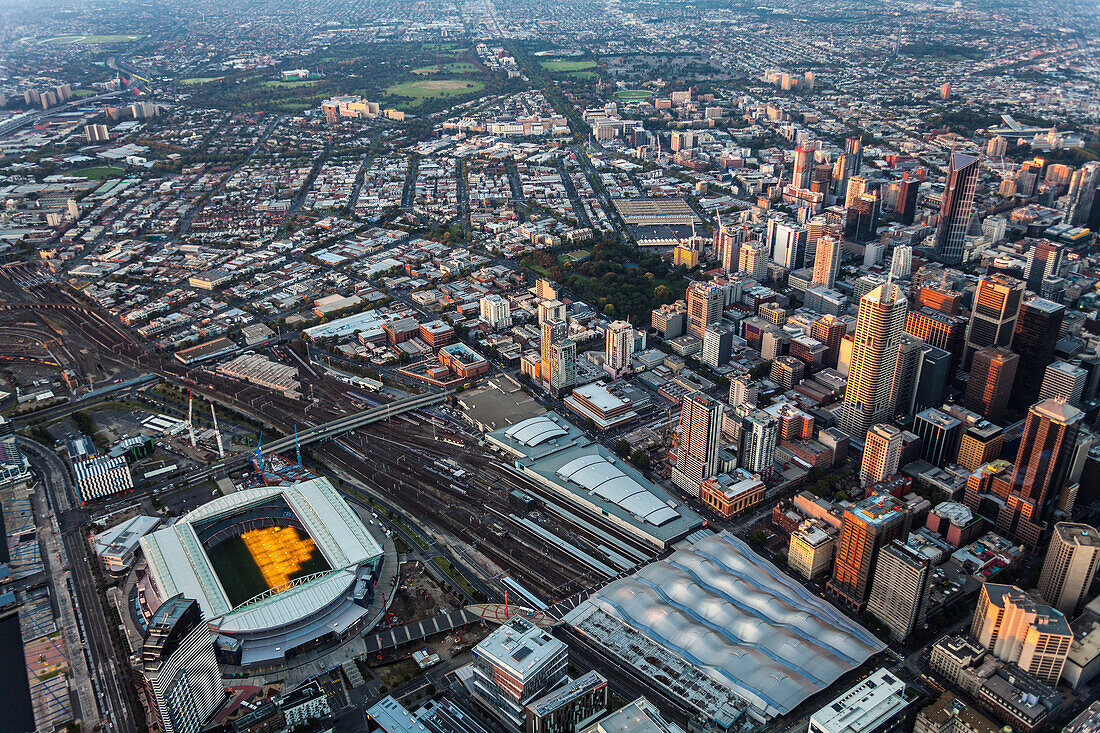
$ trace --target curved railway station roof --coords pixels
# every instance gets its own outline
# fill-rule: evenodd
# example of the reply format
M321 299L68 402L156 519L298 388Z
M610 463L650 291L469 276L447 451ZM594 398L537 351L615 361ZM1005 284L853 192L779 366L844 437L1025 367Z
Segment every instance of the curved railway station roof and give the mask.
M579 628L590 614L602 613L648 639L698 670L701 679L731 689L765 719L790 712L804 700L823 690L885 647L874 636L778 570L734 536L725 532L708 537L599 590L565 619ZM615 644L610 633L601 643Z

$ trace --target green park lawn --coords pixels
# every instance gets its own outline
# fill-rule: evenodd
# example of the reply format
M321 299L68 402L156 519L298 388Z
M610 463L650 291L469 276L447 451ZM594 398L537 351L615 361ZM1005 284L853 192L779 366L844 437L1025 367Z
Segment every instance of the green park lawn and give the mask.
M597 62L590 60L576 60L554 59L540 62L544 69L553 72L574 72L587 70L597 67Z
M113 166L94 166L71 171L69 175L81 177L96 180L103 180L116 178L120 178L126 175L125 169Z

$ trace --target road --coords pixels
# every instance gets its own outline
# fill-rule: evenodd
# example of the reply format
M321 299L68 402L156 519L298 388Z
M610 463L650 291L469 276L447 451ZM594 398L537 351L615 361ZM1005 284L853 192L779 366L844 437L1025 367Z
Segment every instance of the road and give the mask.
M88 514L74 505L75 493L67 470L58 456L44 446L24 440L28 455L39 470L50 506L54 508L60 532L64 559L69 564L69 578L55 578L54 582L71 580L69 591L73 591L80 635L104 723L108 730L131 733L136 731L120 669L125 660L118 660L107 623L107 615L101 604L97 585L91 569L91 562L84 537ZM94 711L88 709L88 701L81 698L81 714L94 719ZM69 651L76 654L79 644ZM64 589L57 596L68 595Z

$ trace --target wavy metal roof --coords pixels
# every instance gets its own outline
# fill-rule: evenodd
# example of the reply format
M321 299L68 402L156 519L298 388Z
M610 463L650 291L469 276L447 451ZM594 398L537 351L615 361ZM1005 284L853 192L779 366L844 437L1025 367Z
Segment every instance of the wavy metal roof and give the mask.
M727 533L710 536L595 593L587 603L666 648L731 689L768 717L788 713L804 700L822 690L884 648L874 636L813 595L748 548L741 540ZM580 607L567 621L585 617Z

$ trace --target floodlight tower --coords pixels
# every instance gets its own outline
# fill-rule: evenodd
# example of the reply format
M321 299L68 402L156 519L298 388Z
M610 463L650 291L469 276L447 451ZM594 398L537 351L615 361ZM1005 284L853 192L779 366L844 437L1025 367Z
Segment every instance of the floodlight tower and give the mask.
M218 426L214 401L212 399L210 403L215 435L220 459L225 457L221 433Z

